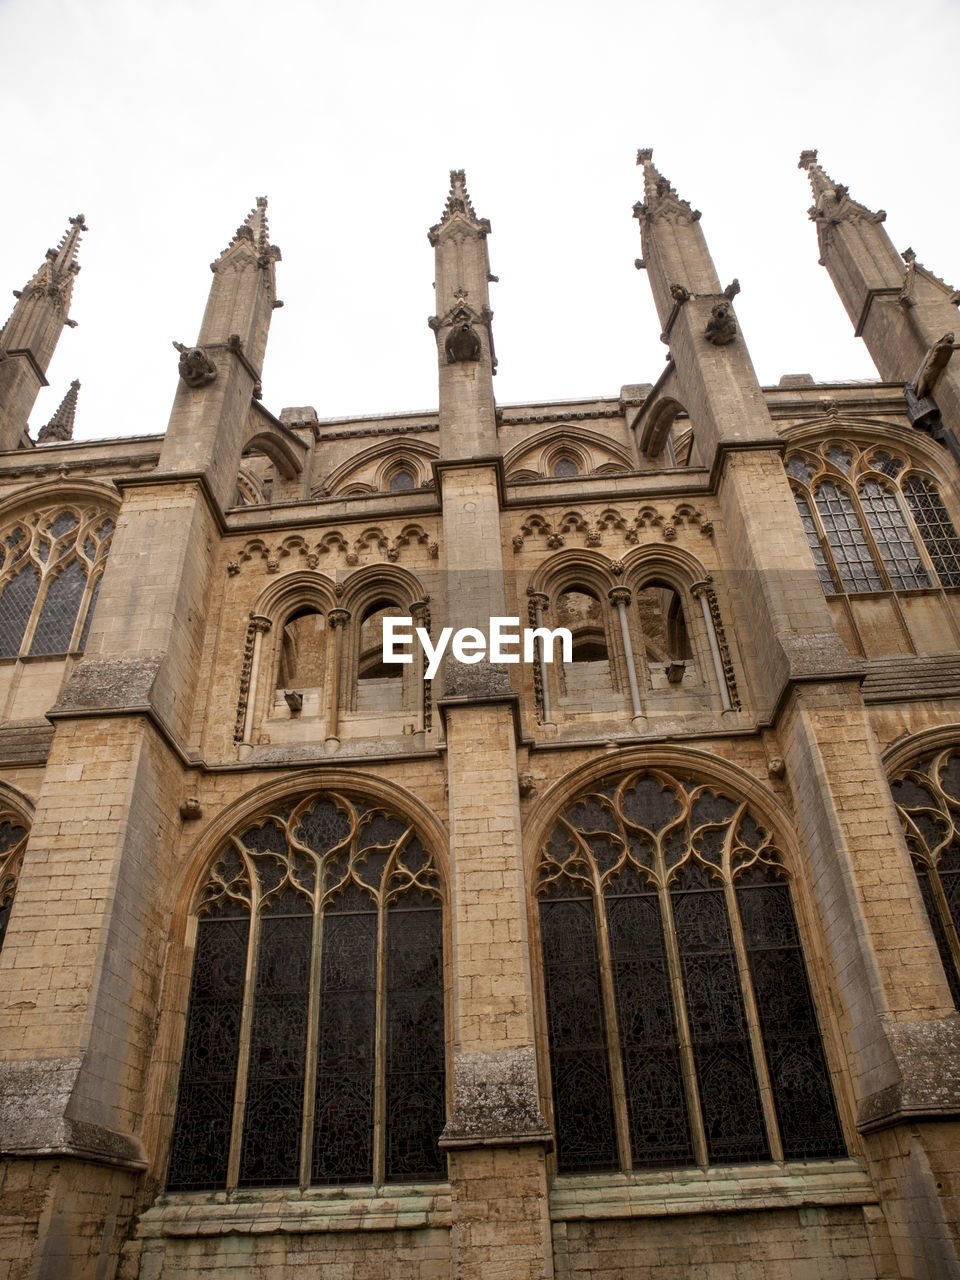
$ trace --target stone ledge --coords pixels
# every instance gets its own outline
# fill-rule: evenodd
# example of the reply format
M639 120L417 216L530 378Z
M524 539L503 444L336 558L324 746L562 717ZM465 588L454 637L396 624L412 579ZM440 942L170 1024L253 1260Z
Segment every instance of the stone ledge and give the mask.
M382 1188L315 1188L304 1192L290 1189L227 1193L186 1193L163 1195L140 1218L136 1235L139 1240L223 1235L304 1234L327 1232L418 1230L426 1227L448 1229L451 1222L451 1192L447 1184L391 1188L388 1196Z
M663 1171L647 1174L614 1174L556 1178L550 1190L550 1214L553 1221L591 1219L650 1217L770 1210L808 1206L832 1206L874 1204L880 1199L862 1165L850 1159L818 1162Z

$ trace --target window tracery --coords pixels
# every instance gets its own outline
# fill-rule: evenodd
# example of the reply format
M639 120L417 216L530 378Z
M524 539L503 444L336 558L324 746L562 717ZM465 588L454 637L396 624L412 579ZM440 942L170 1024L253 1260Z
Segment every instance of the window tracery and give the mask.
M824 592L853 594L881 591L903 591L960 585L960 541L933 477L916 472L909 459L893 450L848 442L825 441L815 447L792 451L785 462L800 516Z
M17 814L0 806L0 949L2 946L15 894L28 833L27 829Z
M650 768L602 781L567 804L541 852L537 885L559 1172L832 1157L845 1153L785 868L775 837L747 807L718 787Z
M444 1177L445 1162L437 1143L445 1117L442 912L437 868L411 825L386 808L329 791L273 808L233 835L222 845L199 896L197 936L168 1181L169 1190L203 1190L239 1187L424 1181Z
M13 521L0 531L0 657L15 657L20 654L55 655L78 651L85 645L106 558L114 529L113 519L101 509L59 505Z
M960 815L960 751L956 748L946 748L900 772L891 783L891 789L918 881L923 900L955 1004L960 1009Z

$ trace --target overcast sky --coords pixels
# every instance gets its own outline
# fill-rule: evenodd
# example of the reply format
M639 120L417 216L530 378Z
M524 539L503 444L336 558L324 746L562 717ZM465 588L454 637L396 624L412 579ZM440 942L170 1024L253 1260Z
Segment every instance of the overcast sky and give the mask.
M0 288L21 288L78 210L88 219L72 311L80 327L65 332L32 418L33 434L50 417L73 376L82 379L76 439L163 432L178 377L172 340L195 340L211 278L208 267L260 194L269 195L272 238L284 253L263 385L266 407L313 404L321 417L431 408L437 404L431 251L425 233L443 211L450 168L464 167L476 211L493 223L490 244L500 403L617 395L622 384L656 380L665 358L645 276L633 266L641 245L631 206L643 194L635 150L652 145L659 168L697 209L722 282L739 277L738 315L762 382L805 371L824 381L877 376L818 261L807 177L796 167L800 149L817 146L824 168L870 208L884 207L895 247L913 246L922 262L959 287L956 51L960 48L958 0L807 0L803 4L646 0L351 1L263 0L0 0L0 85L6 190L0 257Z

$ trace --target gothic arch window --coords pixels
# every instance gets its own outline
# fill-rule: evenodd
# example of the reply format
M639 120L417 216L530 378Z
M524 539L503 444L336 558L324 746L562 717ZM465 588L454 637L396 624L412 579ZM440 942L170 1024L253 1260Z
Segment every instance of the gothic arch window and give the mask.
M15 894L28 833L25 823L17 814L0 804L0 950L2 947Z
M882 591L904 591L960 585L960 540L947 512L935 480L912 469L910 461L891 449L828 440L815 447L792 451L786 462L800 516L824 592L852 594Z
M890 784L918 881L921 893L955 1005L960 1009L960 824L960 749L946 748L900 772Z
M328 791L274 807L230 836L220 848L200 892L196 912L196 941L167 1185L173 1191L255 1187L424 1182L445 1177L445 1161L437 1142L445 1119L445 1076L442 911L437 867L409 822L387 808Z
M636 608L639 616L648 665L659 665L689 661L693 655L687 629L681 595L670 583L659 579L649 579L635 593Z
M570 629L572 639L571 660L559 663L557 673L563 694L570 699L588 700L599 695L608 695L616 689L614 672L607 630L607 610L597 591L592 586L578 582L563 588L556 597L552 626Z
M553 461L551 474L555 477L560 478L568 478L580 474L580 469L575 459L566 454L562 454Z
M417 487L416 477L410 469L406 467L400 467L391 474L388 485L389 491L394 492L399 492L413 489Z
M537 887L558 1166L560 1173L836 1157L846 1153L792 903L789 876L774 836L749 807L717 786L649 768L601 781L566 805L540 852Z
M58 505L8 523L0 532L0 657L60 655L81 650L85 645L114 528L113 519L101 509Z

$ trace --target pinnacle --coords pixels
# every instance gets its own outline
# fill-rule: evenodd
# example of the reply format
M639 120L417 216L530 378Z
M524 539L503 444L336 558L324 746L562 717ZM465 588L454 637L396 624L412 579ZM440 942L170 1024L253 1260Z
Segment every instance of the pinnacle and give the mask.
M79 390L81 385L79 380L75 379L71 382L70 387L53 416L38 432L37 444L68 441L72 439Z
M266 209L268 201L266 196L257 196L255 204L235 233L231 241L221 253L217 261L211 264L211 269L216 270L217 263L232 249L242 241L248 242L256 250L259 266L264 267L282 258L279 248L269 243L269 229Z
M466 219L485 235L490 231L489 220L477 218L466 184L464 169L450 170L450 188L443 213L439 223L430 228L429 237L432 243L436 244L436 237L440 230L458 216Z
M855 220L862 218L879 222L885 221L886 215L882 209L874 212L850 197L848 187L833 180L818 162L817 149L802 150L797 168L805 169L810 180L815 202L814 206L810 211L810 217L816 220L823 216L823 204L826 199L833 198L835 205L830 214L831 220L845 217Z
M634 205L634 215L639 218L670 209L695 221L700 218L700 211L692 210L688 201L682 199L676 190L654 165L652 148L640 148L637 153L637 164L644 169L644 200Z

